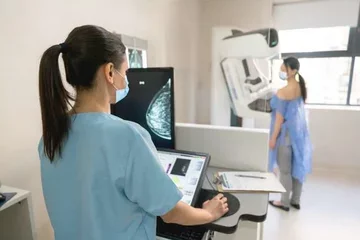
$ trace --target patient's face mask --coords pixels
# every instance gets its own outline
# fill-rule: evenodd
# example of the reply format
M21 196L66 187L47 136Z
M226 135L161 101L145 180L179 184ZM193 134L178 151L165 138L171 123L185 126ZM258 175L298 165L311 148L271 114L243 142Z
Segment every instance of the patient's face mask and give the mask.
M122 100L126 97L129 91L129 86L127 78L127 76L125 76L115 69L115 72L119 74L123 79L124 77L125 83L126 85L124 89L118 89L115 85L113 82L113 86L116 90L116 103L117 103Z
M288 76L286 72L280 71L279 74L279 78L282 80L287 80L288 78Z

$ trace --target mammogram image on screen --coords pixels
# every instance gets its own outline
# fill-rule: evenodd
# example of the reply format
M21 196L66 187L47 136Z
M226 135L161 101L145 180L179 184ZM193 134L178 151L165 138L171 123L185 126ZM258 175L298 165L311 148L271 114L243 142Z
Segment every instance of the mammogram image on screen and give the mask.
M112 106L112 114L126 120L134 122L138 124L149 132L154 143L157 148L173 149L175 148L174 135L174 114L173 71L171 68L148 68L144 69L134 68L128 70L127 74L130 90L126 98Z
M152 100L147 110L146 115L146 121L149 128L152 132L161 138L171 140L171 100L171 79L169 79L167 83L158 91Z

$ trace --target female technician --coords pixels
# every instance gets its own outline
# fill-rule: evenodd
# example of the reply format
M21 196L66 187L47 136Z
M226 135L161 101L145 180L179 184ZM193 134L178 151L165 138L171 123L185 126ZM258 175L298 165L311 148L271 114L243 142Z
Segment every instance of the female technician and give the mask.
M203 209L195 209L180 201L181 194L159 164L156 150L148 133L138 125L110 115L110 103L121 101L129 91L126 75L128 65L125 54L125 47L118 37L102 28L94 26L82 26L74 29L63 44L51 46L42 56L39 73L39 85L43 130L43 136L39 146L43 189L47 208L55 234L56 240L84 240L155 239L156 216L161 216L165 222L186 225L197 225L209 223L219 218L228 211L227 199L220 195L204 204ZM62 52L67 82L76 90L75 104L69 112L68 108L72 99L63 84L57 60Z
M287 191L282 194L281 201L270 201L270 204L285 211L289 211L290 205L297 209L300 209L300 201L302 188L306 175L311 171L312 150L306 118L304 104L307 97L307 92L304 79L299 73L300 65L298 59L291 57L285 59L281 67L280 74L281 79L287 81L287 86L279 90L277 94L272 98L271 103L272 113L271 117L270 156L270 171L276 162L280 171L280 180Z

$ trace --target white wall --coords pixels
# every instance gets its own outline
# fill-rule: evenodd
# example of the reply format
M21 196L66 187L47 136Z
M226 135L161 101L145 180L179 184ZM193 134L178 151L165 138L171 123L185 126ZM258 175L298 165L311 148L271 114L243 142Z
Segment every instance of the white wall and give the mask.
M165 38L164 46L166 51L166 61L168 65L175 67L175 92L176 118L177 122L184 122L196 123L196 107L195 103L196 85L199 69L197 66L199 56L197 51L199 44L199 24L200 2L197 0L173 0L170 8L167 12L161 14L167 14L166 20L161 24L164 24L165 28L164 34Z
M191 0L111 0L97 1L93 0L61 1L38 0L34 1L18 0L2 0L0 4L0 104L1 115L0 122L0 178L4 184L26 189L32 191L36 223L39 239L52 239L52 234L43 200L40 180L39 163L37 152L37 144L41 134L41 123L38 96L38 70L40 57L44 50L51 45L63 42L70 30L76 26L84 24L92 24L101 25L109 30L148 40L149 45L148 56L149 66L174 66L176 70L176 95L177 121L188 122L194 121L194 104L189 89L195 78L196 47L198 4Z
M198 64L199 68L199 79L197 83L197 92L196 97L197 113L196 118L198 123L210 124L210 114L211 74L211 51L212 29L213 27L226 26L236 26L236 27L250 30L268 27L272 25L271 17L272 11L272 1L268 0L228 0L224 1L214 0L201 0L200 25L200 33L199 60Z
M314 170L322 169L345 172L354 172L359 173L360 169L360 153L359 149L360 137L359 131L360 115L360 108L340 107L308 106L310 122L309 124L311 137L314 147Z

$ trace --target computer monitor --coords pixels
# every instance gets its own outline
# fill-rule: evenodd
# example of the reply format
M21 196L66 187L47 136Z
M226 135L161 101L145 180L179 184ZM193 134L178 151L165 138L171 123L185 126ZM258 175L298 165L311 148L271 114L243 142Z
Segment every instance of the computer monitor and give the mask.
M210 156L207 154L198 153L173 150L167 150L159 149L158 153L161 164L168 175L183 194L181 201L194 207L196 206L197 202L204 179L206 175L206 171L210 161ZM195 239L201 239L207 230L203 228L188 229L182 226L174 224L166 224L159 216L157 219L157 225L156 234L159 239L183 239L182 236L187 234ZM198 238L194 238L196 234Z
M117 116L125 120L136 122L147 130L150 134L154 143L157 148L175 149L175 133L174 100L174 72L173 68L135 68L128 70L127 75L130 90L126 98L114 105L112 105L112 114Z
M202 186L208 165L210 160L210 156L206 154L172 150L159 149L158 153L161 164L168 175L182 193L183 195L182 201L188 205L195 206L198 196Z

